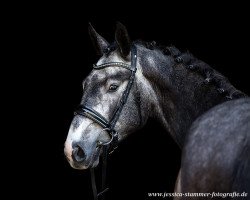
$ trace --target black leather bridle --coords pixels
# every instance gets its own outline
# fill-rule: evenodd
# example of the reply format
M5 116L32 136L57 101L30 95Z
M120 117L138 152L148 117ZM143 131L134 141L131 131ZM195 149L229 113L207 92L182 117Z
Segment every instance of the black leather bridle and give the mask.
M131 88L134 82L136 70L137 70L136 66L137 60L137 52L136 48L133 44L131 50L131 65L126 64L121 62L112 62L106 63L99 65L93 65L94 70L99 70L108 67L121 67L127 69L131 71L131 75L130 76L129 81L125 90L123 93L119 103L110 121L109 121L99 113L93 109L84 105L80 105L78 109L75 112L76 115L81 115L90 119L100 125L103 129L105 131L110 135L110 141L103 143L99 141L97 145L100 147L101 145L103 149L102 162L102 183L101 192L98 193L97 190L95 178L95 173L93 168L90 169L91 173L91 181L94 199L94 200L98 200L98 197L104 194L108 189L106 186L106 177L107 159L108 153L112 153L118 146L118 133L115 129L116 122L117 122L124 106L127 101Z

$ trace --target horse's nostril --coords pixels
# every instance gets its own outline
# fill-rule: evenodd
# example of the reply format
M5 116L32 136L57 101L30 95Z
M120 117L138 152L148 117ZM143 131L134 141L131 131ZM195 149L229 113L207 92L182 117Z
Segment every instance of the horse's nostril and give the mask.
M86 156L83 150L80 146L76 145L73 150L72 155L73 160L76 162L80 162L84 161Z

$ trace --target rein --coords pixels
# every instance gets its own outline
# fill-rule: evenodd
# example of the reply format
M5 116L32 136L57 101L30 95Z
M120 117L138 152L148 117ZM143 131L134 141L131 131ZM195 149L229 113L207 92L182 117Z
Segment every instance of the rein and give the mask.
M78 114L88 118L100 125L103 129L102 130L107 132L111 139L107 142L103 143L99 141L97 145L103 148L102 157L102 183L100 192L97 191L95 175L95 171L92 167L90 170L91 174L91 181L94 199L94 200L98 200L99 197L102 196L104 197L105 192L109 189L106 185L107 164L107 160L108 154L111 154L118 146L118 133L115 129L115 125L119 118L123 108L127 100L134 82L136 70L137 70L136 66L137 60L137 52L136 47L132 44L131 51L131 66L121 62L112 62L106 63L99 65L93 65L94 70L100 70L107 67L121 67L131 71L129 81L125 90L123 93L119 103L110 121L109 121L103 116L99 113L93 109L85 105L80 105L75 112L76 116Z

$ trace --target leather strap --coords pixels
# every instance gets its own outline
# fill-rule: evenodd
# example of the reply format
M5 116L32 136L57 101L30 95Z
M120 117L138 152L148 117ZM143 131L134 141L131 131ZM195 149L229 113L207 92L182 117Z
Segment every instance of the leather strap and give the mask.
M95 172L94 168L92 168L90 169L91 175L91 183L92 187L93 195L94 200L98 200L97 190L95 176Z
M92 187L93 195L94 200L98 200L99 196L100 197L104 200L105 198L105 193L110 189L106 186L107 168L107 160L108 150L108 146L103 146L103 150L102 167L102 179L101 192L98 193L97 190L95 175L95 169L93 168L90 169L91 175L91 183Z
M89 118L97 123L104 128L108 128L110 126L109 123L101 114L94 110L86 106L83 106L81 104L75 112L75 114L78 114Z

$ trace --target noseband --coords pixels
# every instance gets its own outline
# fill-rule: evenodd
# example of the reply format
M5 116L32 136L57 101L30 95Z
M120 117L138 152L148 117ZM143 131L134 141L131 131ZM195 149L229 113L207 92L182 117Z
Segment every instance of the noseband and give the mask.
M100 125L103 129L105 131L110 135L110 140L104 143L102 142L98 142L97 146L103 146L103 152L102 159L103 157L102 172L102 190L99 194L97 192L94 169L91 169L91 180L94 199L98 200L99 195L100 196L108 190L106 187L106 176L107 158L108 152L111 153L118 147L118 133L115 129L116 122L117 122L124 106L127 101L130 91L134 82L136 70L137 70L136 66L137 60L137 52L136 47L132 44L131 51L131 66L121 62L112 62L106 63L99 65L93 65L94 70L99 70L108 67L121 67L131 71L130 78L129 76L129 81L125 90L123 93L119 103L110 121L93 109L85 105L80 105L78 109L75 111L75 115L81 115L90 119Z

